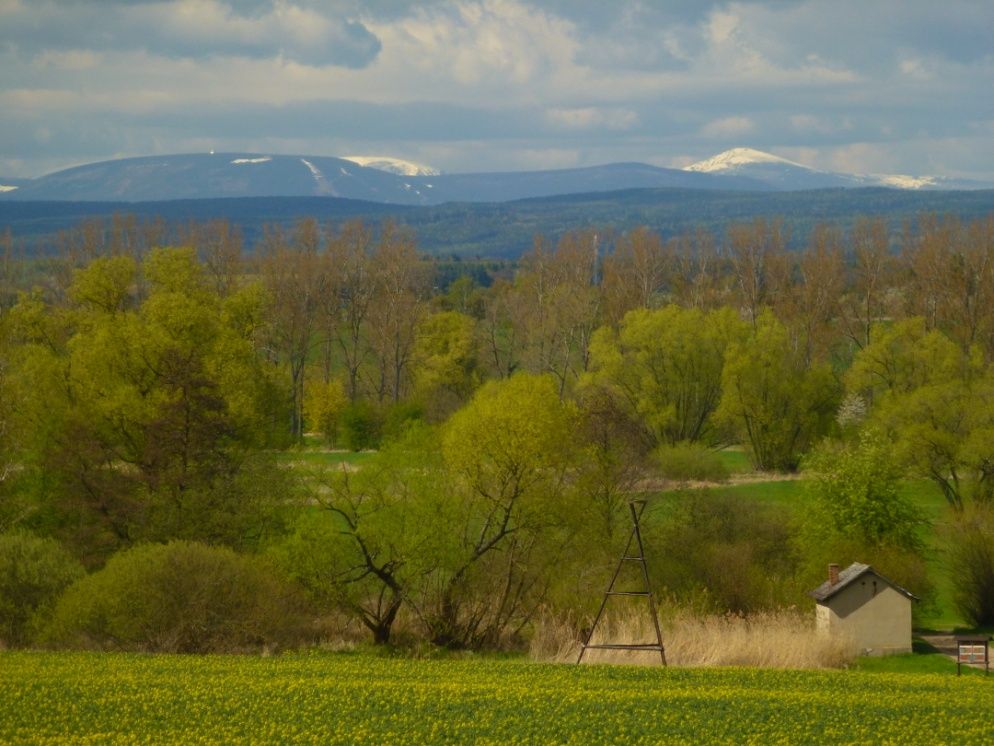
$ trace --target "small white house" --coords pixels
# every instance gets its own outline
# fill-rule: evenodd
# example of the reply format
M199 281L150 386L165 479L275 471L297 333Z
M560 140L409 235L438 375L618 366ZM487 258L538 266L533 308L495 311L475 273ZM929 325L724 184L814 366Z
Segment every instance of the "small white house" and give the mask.
M912 652L912 601L919 600L916 596L887 579L867 564L854 563L840 572L837 565L829 565L829 579L809 593L816 601L816 622L818 630L825 633L846 635L853 639L861 651L868 655L881 655Z

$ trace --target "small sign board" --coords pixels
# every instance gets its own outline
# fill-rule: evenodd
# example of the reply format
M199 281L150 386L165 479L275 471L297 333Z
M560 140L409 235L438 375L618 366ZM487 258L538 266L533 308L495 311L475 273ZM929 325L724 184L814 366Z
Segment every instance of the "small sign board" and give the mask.
M984 665L985 673L989 672L989 658L988 647L989 637L975 636L957 636L957 673L960 674L962 664Z
M960 663L967 663L972 664L985 662L987 646L979 645L968 645L964 644L959 646L958 653Z

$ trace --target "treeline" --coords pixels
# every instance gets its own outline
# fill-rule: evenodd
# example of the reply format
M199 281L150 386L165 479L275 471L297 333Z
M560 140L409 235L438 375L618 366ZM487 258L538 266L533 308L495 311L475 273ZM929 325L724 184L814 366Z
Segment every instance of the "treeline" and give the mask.
M192 593L207 618L205 592L191 578L232 572L250 585L231 603L259 622L258 640L271 620L298 618L251 606L252 588L287 582L287 608L337 609L386 642L398 621L438 644L480 647L522 637L540 609L583 614L597 598L624 526L626 498L670 480L721 478L714 449L741 443L757 469L794 471L814 448L820 467L812 502L820 512L798 526L777 510L695 496L662 511L646 532L661 550L653 576L673 597L739 612L795 602L840 554L868 561L918 592L927 591L919 515L894 486L908 473L933 481L964 519L958 546L988 547L994 534L980 512L994 496L994 260L994 217L972 222L926 216L893 237L879 219L860 220L850 234L822 225L802 253L789 253L780 223L764 219L734 226L720 238L703 231L667 242L646 229L615 236L592 230L567 234L553 246L540 238L516 266L493 265L439 284L436 263L418 254L413 234L394 226L296 224L292 231L272 226L251 258L225 223L191 226L183 248L86 244L47 261L5 260L0 345L0 530L12 533L6 558L35 556L37 577L4 639L170 647L141 637L153 624L112 627L130 612L121 597L168 585L170 598ZM357 471L306 470L279 457L309 432L333 446L381 449ZM243 555L266 557L266 571L239 566ZM243 554L205 557L201 545L229 548ZM77 561L95 572L80 581ZM87 582L63 598L63 586Z
M322 222L341 222L357 219L377 223L392 219L416 231L421 249L432 254L515 259L528 250L535 234L544 233L556 242L567 231L595 227L613 227L620 234L644 225L668 238L703 228L723 237L731 224L769 215L779 215L790 229L792 250L804 248L817 222L832 222L848 233L859 215L886 217L895 228L923 213L954 214L965 220L979 219L992 211L993 191L902 190L877 188L819 190L795 192L732 192L669 188L577 194L494 203L457 203L419 207L321 197L272 197L136 202L33 202L7 198L0 201L0 232L9 225L18 246L39 256L57 255L66 232L85 220L107 231L115 220L153 224L163 217L167 230L162 242L175 246L181 226L223 217L239 228L250 251L259 243L265 225L279 223L288 228L301 217L315 217Z

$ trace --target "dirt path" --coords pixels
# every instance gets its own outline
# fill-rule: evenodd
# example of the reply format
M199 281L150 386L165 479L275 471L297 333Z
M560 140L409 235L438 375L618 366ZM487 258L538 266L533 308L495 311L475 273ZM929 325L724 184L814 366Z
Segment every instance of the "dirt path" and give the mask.
M732 475L728 480L723 482L707 481L682 481L653 478L641 480L637 484L635 490L639 492L676 490L681 489L700 489L719 488L739 485L800 480L803 476L799 473L786 474L769 472L747 472Z

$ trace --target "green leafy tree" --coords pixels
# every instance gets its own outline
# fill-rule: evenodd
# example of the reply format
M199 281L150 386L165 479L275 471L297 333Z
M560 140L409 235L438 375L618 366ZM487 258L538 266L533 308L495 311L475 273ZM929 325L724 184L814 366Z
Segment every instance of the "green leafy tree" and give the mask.
M433 510L440 494L445 495L445 477L433 431L418 427L384 448L354 473L346 470L319 478L313 500L324 510L301 513L293 533L272 550L282 566L320 601L353 615L369 630L376 644L389 643L400 610L439 561L435 536L455 529Z
M974 626L989 626L994 623L994 514L988 505L968 506L945 531L950 547L948 559L956 606L968 621Z
M935 589L929 577L923 537L927 519L916 504L901 491L907 470L886 434L872 424L861 430L854 440L844 443L823 443L808 461L813 476L807 483L812 498L798 540L804 559L804 588L823 580L826 564L856 561L870 564L891 579L915 593L924 603L916 606L916 614L931 605Z
M8 645L22 645L30 643L43 627L61 593L73 582L85 574L81 565L54 539L37 537L23 532L0 533L0 641Z
M827 432L838 403L839 385L828 366L807 364L803 351L793 345L784 326L767 311L758 318L755 331L746 341L734 343L729 349L722 377L722 397L716 416L736 432L748 446L754 465L760 469L794 471L798 467L801 457L817 439Z
M479 382L478 363L476 356L475 319L455 311L445 311L426 316L418 325L414 351L414 385L415 397L424 402L430 416L436 420L444 419L467 400Z
M438 503L440 525L448 525L435 550L441 561L418 607L435 643L475 646L495 644L503 634L524 624L546 592L556 564L567 556L576 534L575 524L581 515L566 482L576 454L573 441L577 419L574 407L559 400L557 382L553 377L518 374L504 381L486 383L467 405L452 417L443 431L442 451L453 481L452 493Z
M746 335L747 326L728 308L707 313L698 310L669 306L658 310L638 309L626 314L617 333L608 326L596 331L591 347L591 373L585 380L585 385L598 387L614 398L631 419L641 424L649 446L715 439L713 416L721 398L723 365L729 345Z
M824 446L815 453L808 464L815 475L809 483L817 509L813 523L821 527L829 527L836 533L856 536L867 547L890 545L909 550L920 550L922 546L919 532L925 518L915 504L900 492L900 483L904 476L903 465L895 458L891 444L880 430L870 427L860 433L856 442L838 447Z
M913 318L874 332L874 341L859 352L846 378L850 390L872 399L871 420L887 433L900 460L909 469L935 482L951 506L961 510L970 497L988 503L994 495L994 447L990 438L994 433L994 377L976 352L966 353L938 330L927 331L921 318Z
M252 289L232 294L222 301L208 284L200 264L191 250L154 250L146 258L140 270L149 292L143 302L127 308L118 289L137 283L137 274L127 281L121 263L95 262L79 272L69 294L76 300L68 310L50 309L33 297L14 310L21 339L17 356L26 437L24 464L33 474L39 500L82 554L95 561L114 548L143 539L191 538L242 545L254 542L277 507L284 480L263 451L274 417L274 388L254 349L248 305L260 298ZM118 288L100 294L87 288Z
M959 348L940 332L926 330L923 318L915 317L886 325L878 325L872 328L872 343L867 344L859 351L846 375L846 384L850 390L864 395L876 403L886 398L909 393L923 386L963 378L967 359Z
M0 316L0 533L6 530L23 520L28 510L22 503L14 487L18 472L17 466L20 435L16 417L17 404L15 397L16 388L8 378L12 363L10 352L9 330L6 317Z

